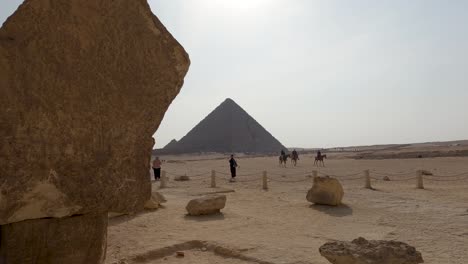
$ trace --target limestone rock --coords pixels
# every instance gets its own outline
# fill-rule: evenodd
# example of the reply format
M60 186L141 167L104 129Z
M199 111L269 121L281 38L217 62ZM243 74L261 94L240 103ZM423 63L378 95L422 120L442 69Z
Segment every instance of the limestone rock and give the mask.
M177 176L173 179L176 181L189 181L190 179L190 177L186 175L180 175L182 176Z
M144 208L147 209L151 210L158 209L162 203L166 202L166 201L165 197L161 194L157 192L153 192L150 199L146 202Z
M31 219L57 217L106 211L123 212L133 212L141 210L152 193L148 169L153 141L152 137L169 105L180 90L190 63L187 53L153 14L145 0L95 1L69 0L26 0L12 16L5 22L0 31L0 225Z
M329 205L335 206L340 205L343 197L344 193L343 189L340 183L337 179L329 177L314 177L313 187L308 191L306 198L308 201L316 204Z
M211 195L200 198L194 199L189 202L186 207L188 214L194 216L201 215L205 215L212 214L220 212L220 210L224 208L226 203L226 199L227 199L225 195Z
M336 264L411 264L424 263L420 252L419 252L413 247L405 243L396 241L372 240L369 241L361 237L350 242L345 242L339 241L326 243L320 247L319 252L324 257L331 263Z
M105 256L106 249L107 229L108 218L106 213L67 217L59 219L44 219L28 220L1 226L1 232L0 263L17 264L33 263L40 264L62 264L66 263L81 264L103 263Z

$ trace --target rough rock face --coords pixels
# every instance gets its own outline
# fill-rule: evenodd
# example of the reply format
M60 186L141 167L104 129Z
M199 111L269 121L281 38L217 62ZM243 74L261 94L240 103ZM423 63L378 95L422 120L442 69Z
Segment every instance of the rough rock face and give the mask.
M0 263L17 264L33 263L40 264L60 264L69 263L77 264L100 263L104 261L106 249L107 219L107 213L91 214L83 216L68 217L63 219L44 219L28 220L21 222L1 226L1 234Z
M167 201L163 195L157 192L153 192L150 199L145 203L144 208L147 209L151 210L158 209L162 203L164 203Z
M200 198L194 199L189 202L186 207L188 214L194 216L212 214L220 212L220 210L224 208L226 203L226 195L210 195Z
M328 177L314 177L313 187L308 191L306 198L308 201L316 204L329 205L335 206L340 205L343 197L344 193L342 186L338 180L334 178Z
M396 241L372 240L368 241L361 237L350 242L342 242L342 241L326 243L319 248L320 254L333 264L413 264L424 263L420 252L419 252L413 247L405 243Z
M164 149L155 151L154 154L208 152L231 153L235 152L242 153L278 153L286 148L250 115L231 99L228 98L222 103L197 125L185 136L179 141L171 141Z
M93 1L71 0L26 0L4 24L0 32L0 225L31 219L50 217L59 217L105 211L128 212L141 210L151 194L148 169L153 142L152 135L156 130L167 108L179 91L189 66L189 58L185 51L151 12L146 0L105 0Z

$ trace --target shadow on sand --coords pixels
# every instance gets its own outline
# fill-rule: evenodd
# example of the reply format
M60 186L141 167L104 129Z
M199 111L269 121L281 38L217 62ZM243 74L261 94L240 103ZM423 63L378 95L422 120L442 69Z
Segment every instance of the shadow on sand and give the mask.
M207 221L213 221L224 220L225 218L224 214L220 212L218 213L217 213L209 215L205 215L195 216L185 215L184 218L185 220L192 221L204 222Z
M112 213L115 215L108 218L108 225L110 226L117 225L122 223L127 222L135 218L146 214L150 214L155 212L166 208L164 205L160 204L159 208L157 209L150 210L146 209L140 212L136 213Z
M331 216L338 217L342 217L350 215L354 214L353 213L353 209L349 206L345 204L342 204L338 206L334 206L320 205L313 204L309 207L320 212L325 213Z

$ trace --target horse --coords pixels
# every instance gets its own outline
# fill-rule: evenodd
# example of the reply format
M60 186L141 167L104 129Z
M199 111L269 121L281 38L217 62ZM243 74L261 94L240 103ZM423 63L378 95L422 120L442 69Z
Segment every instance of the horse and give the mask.
M287 161L287 159L291 157L291 155L289 154L285 155L287 154L283 155L280 155L279 158L279 166L281 166L286 167Z
M297 156L291 155L291 162L295 167L297 164L297 160L299 160L299 157Z
M324 161L324 157L326 160L327 156L328 155L323 155L315 157L314 165L316 166L320 166L321 163L324 168L325 166Z

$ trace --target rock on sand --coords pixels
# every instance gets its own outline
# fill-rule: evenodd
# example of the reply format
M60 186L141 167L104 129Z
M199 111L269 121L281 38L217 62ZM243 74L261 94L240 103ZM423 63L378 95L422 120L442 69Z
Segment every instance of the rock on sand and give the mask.
M419 252L413 247L405 243L396 241L374 240L367 240L361 237L349 242L338 241L326 243L319 248L319 253L331 263L336 264L413 264L424 263L420 252Z
M316 204L329 205L335 206L340 205L343 197L344 193L342 186L338 180L334 178L328 177L314 177L314 182L312 188L308 192L306 198L309 202Z
M187 204L186 209L189 215L193 216L204 215L219 213L221 209L225 208L226 200L226 195L210 195L192 200Z

